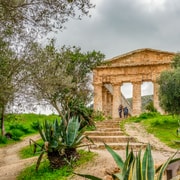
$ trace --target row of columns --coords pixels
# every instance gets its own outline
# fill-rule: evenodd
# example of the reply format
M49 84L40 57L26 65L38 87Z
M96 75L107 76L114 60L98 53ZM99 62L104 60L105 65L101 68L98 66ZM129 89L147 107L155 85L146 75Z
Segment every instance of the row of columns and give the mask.
M106 115L111 115L113 119L114 118L118 118L119 117L118 110L119 105L122 103L122 98L121 87L122 83L118 83L112 84L113 90L113 92L111 93L106 89L102 83L98 83L100 84L94 84L94 110L98 111L102 111L106 110ZM132 108L132 115L135 116L140 114L141 112L141 86L142 82L140 81L134 81L136 82L132 82L133 86ZM158 92L158 85L155 81L154 84L154 106L158 111L162 113L162 110L159 105Z

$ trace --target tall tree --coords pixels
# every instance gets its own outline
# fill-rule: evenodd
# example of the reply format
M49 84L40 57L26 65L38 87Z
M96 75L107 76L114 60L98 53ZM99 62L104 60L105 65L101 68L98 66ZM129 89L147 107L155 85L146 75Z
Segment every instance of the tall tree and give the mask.
M165 111L173 114L177 114L180 115L180 55L179 53L173 58L172 63L172 68L171 70L162 72L158 81L159 85L160 85L159 94L160 104Z
M15 35L16 39L13 39L13 41L17 40L17 37L22 40L30 36L31 38L36 37L35 35L43 34L56 29L61 29L64 27L64 23L68 21L71 18L81 19L82 15L89 15L89 9L94 7L90 2L90 0L34 0L0 0L0 33L5 35L8 33L3 33L8 31L11 35Z
M9 48L9 44L8 43L3 41L1 37L0 40L0 83L1 81L0 90L0 111L1 129L1 133L3 136L5 131L4 126L4 117L5 113L8 103L12 101L14 98L15 94L19 88L20 84L20 80L21 82L23 78L21 69L23 65L23 61L18 59L13 51Z
M31 82L35 92L38 98L43 99L47 101L56 109L60 116L69 115L71 111L70 106L74 102L83 102L84 104L88 103L90 96L89 78L89 74L95 66L100 65L105 56L102 53L94 51L85 53L82 53L80 48L76 47L65 47L65 46L58 50L54 46L54 41L52 41L44 48L35 43L31 48L29 63L27 66L30 73Z

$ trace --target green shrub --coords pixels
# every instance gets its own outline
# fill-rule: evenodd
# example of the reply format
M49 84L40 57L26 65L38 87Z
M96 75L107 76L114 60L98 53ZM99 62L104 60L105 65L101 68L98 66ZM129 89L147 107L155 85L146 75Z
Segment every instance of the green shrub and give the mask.
M20 140L20 139L24 134L24 132L18 129L14 129L11 131L12 137L12 139L16 141L19 140Z
M154 126L158 126L162 124L159 120L156 120L152 122L151 125Z
M96 127L94 126L88 126L84 129L87 131L92 131L96 130Z
M15 114L7 114L5 117L6 121L8 122L12 122L20 120L21 118Z
M39 146L36 147L36 152L34 152L34 146L30 145L31 146L27 146L21 149L19 153L21 158L24 159L29 158L34 156L38 156L41 152L42 148ZM35 142L38 143L40 145L44 144L43 143L43 141L42 140L39 140Z
M19 123L13 123L9 125L9 130L17 129L25 133L26 134L30 133L31 131L28 129L29 128Z
M176 131L176 135L179 136L180 136L180 120L178 120L178 127Z
M155 112L147 112L149 113L144 113L140 114L139 119L147 119L156 117L160 115L159 113Z
M46 153L49 161L50 161L50 165L53 169L57 169L62 167L68 163L71 163L71 161L76 161L79 157L77 150L78 147L81 147L86 145L82 145L82 140L86 138L88 140L90 139L85 135L83 133L82 128L80 131L81 122L80 122L78 117L73 117L66 121L66 119L61 119L60 123L57 119L52 122L46 120L42 125L40 123L39 128L39 132L43 141L43 144L41 145L31 139L31 141L34 145L35 149L35 153L38 146L39 147L41 148L41 153L39 156L37 163L36 170L38 170L41 161L44 154Z
M0 134L0 144L6 144L7 142L7 138L5 136L1 136Z
M39 129L39 121L33 121L31 124L32 129L37 130Z
M101 111L96 111L95 113L94 111L93 117L94 121L101 121L105 120L105 116L104 115Z
M152 101L148 103L145 108L147 110L150 112L157 112L157 110L154 106L153 101Z

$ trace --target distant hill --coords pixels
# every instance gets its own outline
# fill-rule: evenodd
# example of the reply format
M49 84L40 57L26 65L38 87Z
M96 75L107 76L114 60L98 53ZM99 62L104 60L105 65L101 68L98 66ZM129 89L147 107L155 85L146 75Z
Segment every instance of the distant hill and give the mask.
M145 96L142 96L141 99L142 104L141 108L142 106L142 111L146 111L145 110L146 105L150 103L152 100L153 102L153 95L149 95ZM131 105L132 108L132 98L127 98L127 99Z

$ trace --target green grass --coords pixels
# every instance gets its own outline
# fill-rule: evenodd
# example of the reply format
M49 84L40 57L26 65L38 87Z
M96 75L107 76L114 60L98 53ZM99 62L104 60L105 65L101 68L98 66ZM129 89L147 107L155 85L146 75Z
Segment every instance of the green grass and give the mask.
M38 122L42 123L45 121L43 120L48 120L52 121L56 119L60 119L61 118L57 115L49 115L31 114L7 114L5 117L5 128L6 132L11 132L9 133L13 134L13 140L11 139L7 139L5 140L0 137L0 147L3 147L7 145L8 144L12 144L20 140L24 137L29 136L27 135L38 133L38 131L36 127L37 123Z
M41 151L41 148L38 146L37 145L36 152L35 154L34 151L34 145L32 144L30 145L29 145L21 149L19 153L20 157L23 159L29 158L35 156L39 156ZM42 145L43 141L41 138L40 140L36 141L38 144Z
M59 120L59 116L57 115L47 115L35 114L29 113L31 114L10 114L6 115L5 120L5 128L7 132L9 130L11 125L14 124L19 124L23 126L29 130L29 132L33 132L32 133L36 132L36 130L32 128L32 124L36 122L40 122L41 123L45 121L43 120L54 120L58 118Z
M69 178L67 177L73 176L73 172L75 171L75 168L80 166L88 162L89 161L93 160L93 158L98 154L91 152L89 152L81 150L79 151L80 157L80 158L77 162L73 162L73 167L69 166L66 166L58 170L54 170L49 167L49 162L47 159L45 160L40 164L38 172L35 171L35 164L27 168L23 171L20 174L17 179L20 180L58 180L66 180Z
M177 116L167 115L161 115L157 113L144 113L139 116L140 117L134 117L130 118L125 122L132 122L141 123L149 133L153 134L156 137L170 147L175 149L180 148L180 144L177 144L173 141L180 141L180 135L179 138L176 134L176 132L178 128L178 118Z

